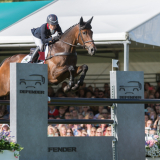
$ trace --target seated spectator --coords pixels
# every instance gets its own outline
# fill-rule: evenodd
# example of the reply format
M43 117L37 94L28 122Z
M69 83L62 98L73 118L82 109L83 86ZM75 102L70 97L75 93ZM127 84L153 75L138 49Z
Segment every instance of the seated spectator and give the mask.
M96 128L94 127L92 127L90 133L89 137L90 136L96 136Z
M160 99L160 92L156 91L154 95L155 99Z
M95 98L93 94L89 89L86 93L85 99L86 98Z
M73 133L74 136L78 136L79 134L78 129L79 131L80 125L76 124L75 123L73 129L72 127Z
M68 112L66 112L65 115L65 119L71 119L71 114Z
M111 126L110 126L106 128L106 132L105 136L112 136L112 133Z
M4 131L8 132L10 128L11 127L7 124L3 124L1 128L1 131L0 132Z
M149 115L149 118L154 122L156 120L157 116L155 111L151 111Z
M145 116L145 124L149 119L149 117L146 113Z
M85 96L85 89L81 88L78 92L78 97L80 98L84 98Z
M98 94L98 98L104 98L105 96L104 97L104 92L101 90L99 90Z
M73 135L74 137L73 132L71 128L68 128L67 131L67 136L72 137Z
M102 129L100 128L99 127L96 131L96 136L103 136Z
M50 97L54 97L55 96L54 89L52 87L48 87L48 96Z
M97 119L100 114L102 114L102 110L104 109L104 106L100 106L99 105L98 112L94 117L94 119Z
M144 86L144 90L149 92L149 87L151 86L149 82L145 82Z
M63 125L60 129L60 136L62 137L67 136L67 131L65 126Z
M60 135L60 133L57 127L55 127L55 137L59 137Z
M103 109L102 112L103 118L106 119L108 118L108 113L107 109Z
M88 106L82 106L82 112L83 116L86 116L87 112L90 107Z
M78 119L78 111L77 110L73 110L72 113L72 119Z
M56 118L65 119L64 115L65 113L65 108L61 106L60 108L59 106L59 114L60 115L56 116Z
M55 117L59 115L59 112L56 108L55 110L55 106L49 106L49 110L50 109L48 113L49 116L51 116L51 115Z
M111 119L111 114L108 114L108 118L106 119Z
M94 93L95 98L98 98L99 89L97 88L95 88Z
M153 136L156 135L156 130L155 129L151 129L149 132L149 136Z
M80 112L78 115L78 119L84 119L84 117Z
M48 128L48 137L52 137L55 136L55 131L52 125L49 125Z
M104 135L105 137L106 129L108 126L107 124L100 124L99 128L101 128L103 133L103 137ZM101 118L101 120L104 120L104 118Z
M152 120L148 120L145 125L145 127L149 128L153 128L153 121Z
M158 129L157 128L158 123L160 123L160 117L158 115L157 118L154 123L153 126L154 129Z
M93 87L90 85L86 88L93 93Z

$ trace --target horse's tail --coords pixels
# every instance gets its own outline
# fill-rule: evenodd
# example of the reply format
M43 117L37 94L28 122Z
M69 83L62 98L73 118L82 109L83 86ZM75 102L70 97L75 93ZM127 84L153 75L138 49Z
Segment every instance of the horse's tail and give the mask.
M0 63L0 68L4 62L7 58L6 58Z

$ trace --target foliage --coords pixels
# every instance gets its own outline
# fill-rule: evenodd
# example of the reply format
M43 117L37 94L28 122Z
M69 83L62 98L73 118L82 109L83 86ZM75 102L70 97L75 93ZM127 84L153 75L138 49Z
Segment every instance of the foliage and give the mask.
M18 144L17 144L13 138L13 135L12 137L8 135L10 135L10 132L3 131L1 132L0 133L0 152L3 152L3 150L8 150L13 151L17 150L15 151L21 151L23 148ZM15 154L14 156L16 157L20 155Z
M153 158L158 157L160 157L160 136L158 135L154 135L151 140L147 140L145 146L146 156L149 156Z

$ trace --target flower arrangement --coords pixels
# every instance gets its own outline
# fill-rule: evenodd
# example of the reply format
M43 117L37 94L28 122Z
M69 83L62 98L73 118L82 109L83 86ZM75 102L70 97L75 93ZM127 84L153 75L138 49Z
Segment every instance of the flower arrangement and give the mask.
M158 157L160 157L160 136L156 135L154 135L151 140L147 140L145 146L146 156L149 156L153 158Z
M1 132L0 133L0 152L3 152L3 150L7 150L15 152L13 151L17 150L15 151L21 151L23 148L18 144L14 141L13 136L12 137L8 135L10 135L10 132L3 131ZM14 153L14 155L16 158L20 155L19 154Z

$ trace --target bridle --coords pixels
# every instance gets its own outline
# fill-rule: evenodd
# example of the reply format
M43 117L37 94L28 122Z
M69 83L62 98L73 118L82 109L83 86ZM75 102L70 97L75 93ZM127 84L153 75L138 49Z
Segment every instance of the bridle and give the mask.
M80 26L80 23L79 26L79 33L76 41L78 42L79 38L79 35L83 43L83 45L80 44L80 46L83 46L81 47L89 49L91 45L90 43L89 47L84 44L91 42L94 42L94 40L86 41L84 43L84 40L82 36L81 31L82 30ZM64 41L60 39L60 41L64 43L74 47L79 46L79 45L74 45L70 43Z

